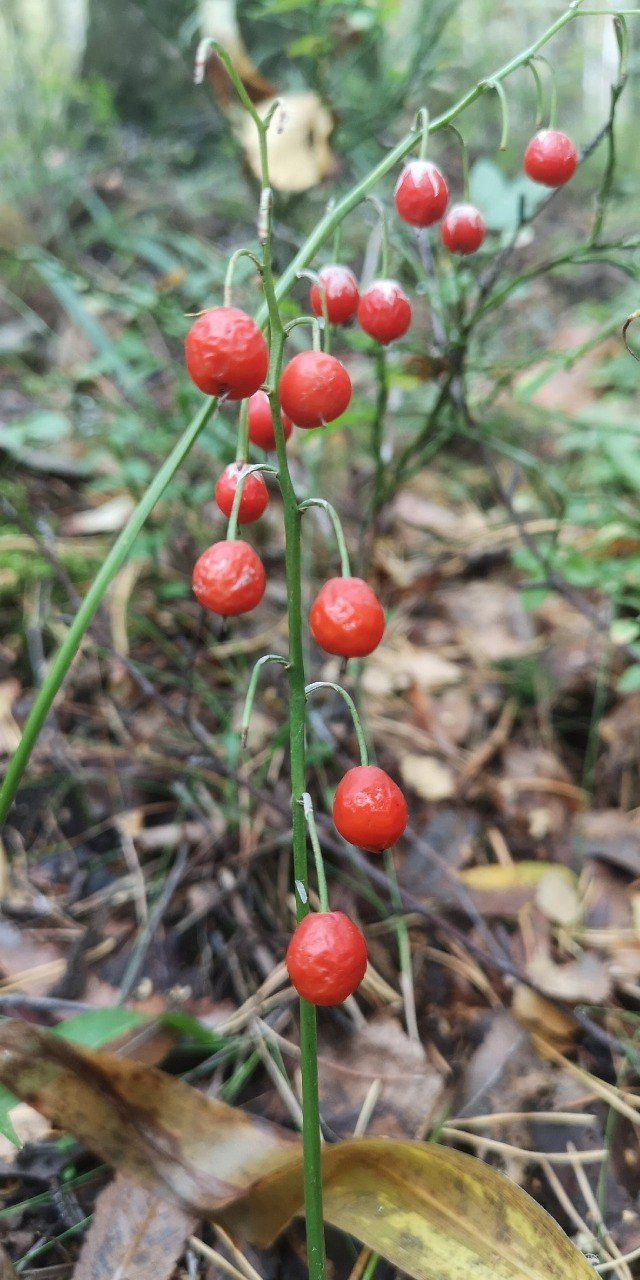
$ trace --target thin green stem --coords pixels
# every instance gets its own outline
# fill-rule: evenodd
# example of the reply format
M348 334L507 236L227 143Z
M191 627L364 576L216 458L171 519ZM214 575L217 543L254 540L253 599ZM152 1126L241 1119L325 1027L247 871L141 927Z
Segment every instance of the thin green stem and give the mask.
M549 128L554 129L557 123L558 93L557 78L555 70L550 61L543 54L538 54L534 61L543 63L548 69L550 81L550 96L549 115L548 120Z
M592 246L597 244L603 231L609 200L612 192L616 161L615 119L618 101L626 85L628 56L628 31L624 18L619 17L614 20L614 29L618 46L619 59L617 79L610 87L610 107L606 130L607 148L607 156L604 170L596 198L596 206L594 220L589 242Z
M381 267L379 274L383 279L387 279L389 271L389 241L388 222L385 208L380 200L371 193L366 196L367 201L372 204L378 214L380 231Z
M103 598L111 582L129 554L141 530L154 507L162 496L217 406L217 399L205 401L197 415L161 467L104 561L77 612L64 640L51 664L26 721L20 741L8 767L0 796L0 827L4 821L34 746L42 729L55 697Z
M333 242L333 260L335 263L339 263L340 259L342 240L342 224L339 224L335 230ZM334 207L332 202L331 208Z
M239 260L244 257L248 257L255 265L259 273L262 271L262 265L254 253L245 248L240 248L234 252L229 260L225 276L223 299L226 307L232 306L232 298L233 278L236 266Z
M407 1029L410 1038L416 1042L420 1040L416 1018L414 985L409 933L403 913L404 908L396 873L392 850L388 849L384 853L384 864L389 883L390 899L399 912L394 924L398 946L401 982Z
M293 330L298 327L310 327L312 330L312 346L314 351L319 351L321 348L321 335L320 328L317 317L313 316L301 316L295 318L287 323L283 330L285 337L288 337Z
M306 686L305 693L307 699L311 693L321 689L330 689L337 693L343 699L349 710L353 722L359 749L361 765L366 766L368 762L368 752L361 722L354 702L349 693L339 684L328 681L318 681Z
M461 147L462 157L463 181L463 198L466 203L470 198L470 177L469 154L466 142L460 130L455 125L451 124L447 127L455 134L459 141Z
M326 291L318 273L305 268L304 270L299 273L300 277L310 279L317 289L320 300L323 323L323 349L326 354L330 354L330 344L331 332L327 306Z
M242 400L240 413L238 435L235 459L236 463L241 464L246 462L248 457L249 435L249 399Z
M257 463L246 466L238 478L227 528L226 539L231 540L236 539L238 520L243 488L248 476L256 472L277 474L276 468L270 464L264 463Z
M263 280L271 339L268 382L282 497L285 533L285 561L289 642L289 716L290 778L292 797L292 834L294 879L304 892L296 892L296 915L299 923L309 911L306 824L302 801L305 790L305 714L306 706L304 660L302 634L301 541L301 514L290 474L279 401L276 390L283 358L285 336L272 272L270 218L263 248ZM303 1153L305 1208L309 1280L325 1280L325 1256L317 1051L316 1007L300 999L300 1057L303 1124ZM268 186L265 149L263 157L263 185ZM302 261L291 279L306 263Z
M325 869L316 826L311 796L306 791L301 798L302 806L309 834L310 841L314 856L318 889L318 895L321 911L327 913L330 909L328 891Z
M371 452L374 464L373 491L371 501L372 524L374 522L383 504L384 470L383 446L384 440L384 428L389 392L387 351L381 346L376 352L376 371L377 393L375 410L371 425Z
M361 1280L372 1280L380 1258L380 1257L376 1252L372 1253L367 1262L362 1274Z
M509 112L507 96L502 82L498 78L488 82L488 88L495 90L498 96L500 105L502 123L501 136L499 146L499 150L504 151L507 149L509 136Z
M419 154L419 160L425 160L427 156L429 135L429 113L426 107L421 107L416 116L415 128L421 131Z
M544 96L542 80L536 63L536 59L532 58L527 64L534 78L536 95L536 114L535 125L536 129L540 129L542 125L544 117Z
M315 506L325 511L331 520L339 550L342 577L351 577L350 562L344 534L340 519L333 505L326 500L317 498L311 498L305 500L298 505L301 512Z
M274 662L288 668L288 658L275 654L267 654L260 657L254 665L247 690L243 711L240 734L243 748L247 745L248 730L258 682L262 669L267 663Z

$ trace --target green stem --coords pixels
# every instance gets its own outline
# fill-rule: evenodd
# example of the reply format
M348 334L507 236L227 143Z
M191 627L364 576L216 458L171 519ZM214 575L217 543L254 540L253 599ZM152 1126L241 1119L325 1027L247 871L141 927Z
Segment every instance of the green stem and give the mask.
M397 878L392 851L388 848L384 853L384 864L389 884L390 898L399 913L394 926L397 938L403 1000L408 1034L412 1040L419 1043L420 1039L416 1019L414 986L409 931L403 914L404 906Z
M426 107L422 107L418 112L416 118L415 128L421 131L419 154L419 160L425 160L427 156L429 135L429 113Z
M240 248L234 252L229 260L225 276L224 288L223 295L224 305L229 308L232 304L232 297L233 277L237 263L242 257L248 257L254 264L259 272L261 272L262 266L255 254L246 248Z
M459 141L461 147L462 157L463 183L463 198L466 203L470 198L470 191L469 154L466 142L461 132L455 125L452 124L447 127L455 134Z
M298 316L287 323L283 330L285 337L288 337L293 330L298 327L310 327L312 330L312 344L314 352L321 350L321 337L320 326L316 316Z
M9 764L0 794L0 827L4 821L34 746L43 727L56 695L90 625L109 585L129 554L151 511L162 496L217 406L217 399L206 400L200 410L156 475L108 554L79 608L63 642L53 660L28 716L19 744Z
M290 778L292 798L292 834L294 879L304 892L295 894L297 921L301 921L309 912L306 825L302 801L305 790L305 679L302 634L301 540L301 514L291 478L279 403L276 390L283 357L285 337L271 265L271 238L269 227L263 247L263 281L271 335L269 384L285 529L285 561L289 642L289 716ZM303 1125L303 1151L305 1210L309 1280L325 1280L325 1256L317 1051L316 1011L314 1005L300 999L300 1058ZM265 150L263 154L263 185L268 185Z
M242 746L246 748L250 718L258 682L263 666L270 662L274 662L288 667L288 659L280 655L272 654L267 654L260 657L254 665L250 679L245 700L241 725L241 736Z
M360 719L354 702L349 693L339 684L329 681L318 681L306 686L305 693L306 697L317 690L328 688L340 695L348 707L353 723L359 748L361 765L366 766L368 762L368 752Z
M306 791L302 797L302 806L309 833L310 841L314 856L318 888L318 895L321 912L328 912L330 908L326 876L323 859L318 837L311 797Z
M536 64L536 60L532 58L527 65L531 71L535 82L536 100L536 116L535 125L536 129L540 129L542 125L544 116L544 98L542 80Z
M249 400L245 399L242 403L240 413L237 445L235 459L236 463L241 464L246 462L248 457L249 435Z
M330 325L327 306L326 291L317 272L312 271L308 269L305 269L299 273L301 278L306 278L310 279L317 289L320 300L323 323L323 349L325 354L330 354Z
M607 144L607 158L599 189L596 198L596 207L593 226L589 241L590 245L597 245L603 230L607 209L612 190L616 161L615 118L618 101L625 87L627 76L628 46L628 33L624 18L614 19L614 29L618 45L619 57L618 74L615 82L610 86L610 108L606 134Z
M367 201L372 204L378 214L381 242L381 266L380 270L377 274L383 279L387 279L389 271L389 241L388 222L385 209L381 201L374 195L368 194L366 197Z
M495 90L498 95L500 104L502 124L501 135L499 148L502 152L507 149L509 134L509 115L508 102L502 82L497 79L488 82L488 87Z
M376 353L376 370L377 394L375 410L371 425L371 451L374 463L374 473L373 490L371 500L371 522L374 527L376 518L383 504L384 470L383 446L385 417L387 408L389 391L387 359L387 354L385 348L380 348Z
M235 491L230 515L227 528L226 539L231 540L236 539L239 513L243 488L246 480L248 476L255 472L259 472L277 474L277 469L270 464L262 463L258 463L246 466L239 477Z
M351 577L350 563L343 529L337 511L327 500L316 498L309 498L299 504L300 512L316 506L327 513L332 523L339 551L341 566L341 577Z
M550 99L548 127L553 130L556 126L557 118L557 80L554 67L544 55L538 55L532 61L530 65L535 75L535 62L541 62L547 67L550 79Z

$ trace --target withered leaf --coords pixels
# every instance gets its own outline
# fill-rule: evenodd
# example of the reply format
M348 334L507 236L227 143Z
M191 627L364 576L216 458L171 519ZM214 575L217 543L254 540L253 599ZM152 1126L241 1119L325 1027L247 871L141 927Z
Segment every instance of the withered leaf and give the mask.
M197 1219L177 1204L168 1204L123 1174L117 1174L116 1179L99 1195L92 1223L85 1238L72 1280L128 1280L164 1280L171 1275L187 1238L194 1230Z
M60 1127L68 1129L99 1154L151 1190L197 1216L205 1215L260 1246L267 1246L303 1208L301 1143L275 1127L209 1098L158 1071L101 1052L81 1050L28 1024L8 1023L0 1028L0 1078ZM550 1217L518 1187L480 1160L432 1144L371 1138L325 1146L322 1155L325 1220L357 1238L417 1280L527 1280L593 1280L593 1270Z

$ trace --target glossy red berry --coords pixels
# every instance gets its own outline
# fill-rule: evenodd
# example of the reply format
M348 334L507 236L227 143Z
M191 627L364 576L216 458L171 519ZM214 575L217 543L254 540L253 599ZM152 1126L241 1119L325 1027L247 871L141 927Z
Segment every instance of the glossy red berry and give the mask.
M385 345L402 336L410 326L412 314L409 300L399 284L392 280L377 280L361 295L358 311L358 322L364 331L379 342Z
M244 541L231 539L214 543L197 560L193 570L192 587L198 602L211 611L225 617L239 615L250 611L258 605L262 598L267 583L264 567L256 552Z
M442 242L447 249L451 252L464 255L474 253L483 243L486 233L486 224L482 216L476 207L470 204L458 204L451 207L443 219L440 230Z
M341 1003L356 990L364 976L367 964L367 951L365 941L357 926L342 912L313 912L306 916L297 927L290 941L286 955L286 966L293 986L301 997L314 1005L331 1006Z
M236 308L223 306L207 310L195 320L185 340L186 365L190 376L199 389L210 395L226 395L231 400L238 400L252 395L265 380L268 368L268 350L262 334L248 314Z
M365 581L357 577L335 577L325 583L313 603L309 615L310 629L315 640L325 652L349 658L366 656L376 648L383 635L385 623L384 611L373 591Z
M327 313L330 322L336 324L344 324L356 314L359 298L359 289L355 275L347 266L332 264L324 267L317 273L325 294ZM310 306L316 316L323 316L321 294L317 284L313 284L310 294Z
M399 176L394 193L394 203L399 216L406 222L414 226L425 227L437 222L444 214L448 200L448 188L443 174L431 161L417 159L408 163Z
M268 492L262 475L258 472L251 472L245 479L243 483L238 514L238 524L247 524L257 520L263 513L268 503ZM230 517L236 491L240 477L246 468L244 464L232 463L224 469L215 486L215 498L219 508L225 516Z
M273 451L276 447L275 436L270 403L266 391L258 390L250 397L248 414L249 438L253 444L267 451ZM290 419L285 413L281 412L283 430L285 441L290 437L293 425Z
M338 359L322 352L306 351L293 357L283 370L278 387L278 395L283 409L297 426L304 428L320 427L340 416L348 406L351 396L351 382L346 369Z
M341 780L336 790L333 805L333 819L339 834L350 843L370 852L380 852L392 846L403 833L407 822L407 806L401 790L385 771L375 766L357 766L348 771Z
M534 181L552 187L561 186L571 178L575 171L578 161L577 151L571 139L563 132L553 129L544 129L539 131L529 143L523 156L523 167L526 174Z

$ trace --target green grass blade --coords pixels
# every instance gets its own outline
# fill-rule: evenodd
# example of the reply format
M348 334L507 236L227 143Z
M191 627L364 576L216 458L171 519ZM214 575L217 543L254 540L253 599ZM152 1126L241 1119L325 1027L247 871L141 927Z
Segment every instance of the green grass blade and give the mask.
M152 510L171 481L178 468L186 457L217 404L214 400L207 400L185 431L161 467L108 554L73 620L68 632L53 661L26 721L18 747L10 762L0 793L0 825L4 822L30 755L59 689L87 630L112 580L126 559L136 539Z

